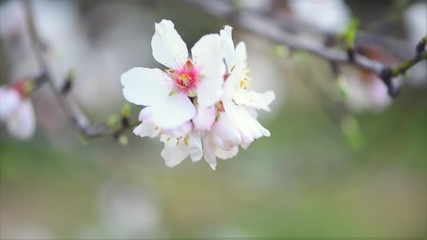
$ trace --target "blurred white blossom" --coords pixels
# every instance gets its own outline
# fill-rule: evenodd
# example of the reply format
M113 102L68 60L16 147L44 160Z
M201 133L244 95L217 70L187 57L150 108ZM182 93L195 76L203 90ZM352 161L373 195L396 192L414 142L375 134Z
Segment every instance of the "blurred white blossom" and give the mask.
M347 74L346 76L342 76L338 79L338 83L342 89L341 90L345 96L345 100L349 108L354 111L358 112L366 110L379 111L383 110L391 104L392 100L388 93L388 89L381 79L377 76L373 74L369 74L365 76L359 72L354 74Z
M34 133L36 125L36 122L32 103L28 96L24 96L22 92L17 88L9 88L0 86L0 122L4 122L10 134L15 137L19 139L24 140L28 139L32 137Z
M159 205L150 191L144 189L139 186L135 187L114 182L106 185L101 188L98 197L97 211L99 219L96 223L84 226L78 233L79 238L86 239L102 239L106 238L115 239L135 239L146 238L150 236L158 235L162 231L161 220L161 210Z
M294 15L307 23L312 25L318 28L322 31L329 33L335 33L344 31L347 27L350 20L351 14L348 8L343 0L323 0L319 1L309 0L289 0L288 3L291 10Z

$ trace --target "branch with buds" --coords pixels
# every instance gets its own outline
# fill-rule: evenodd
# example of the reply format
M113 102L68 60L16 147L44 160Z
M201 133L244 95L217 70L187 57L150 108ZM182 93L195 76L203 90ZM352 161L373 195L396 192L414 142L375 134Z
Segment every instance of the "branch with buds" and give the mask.
M60 88L55 85L53 77L49 70L48 65L44 58L44 53L45 49L42 41L36 30L31 9L31 2L26 2L25 7L27 15L27 20L33 51L36 57L41 72L38 77L28 80L34 82L31 92L45 84L48 84L51 89L55 94L57 101L65 112L73 125L78 129L82 137L86 139L89 139L105 137L112 137L119 142L124 144L127 142L127 138L123 135L127 130L132 129L139 123L131 119L130 109L130 105L124 105L122 111L120 121L113 119L102 124L94 125L90 123L89 119L73 100L69 93L75 78L74 72L70 71Z
M336 49L327 44L320 44L307 41L285 31L280 24L280 20L257 11L240 9L237 12L229 2L220 0L214 2L206 1L184 0L190 5L206 13L215 17L222 18L233 23L243 29L270 40L273 42L284 45L293 50L303 51L320 57L330 62L334 69L338 69L337 64L347 64L372 73L379 77L387 86L389 95L393 97L397 96L399 91L399 87L394 85L393 78L403 75L411 68L418 63L427 59L427 53L426 48L427 36L422 39L416 47L415 52L413 57L394 66L380 61L371 59L359 53L355 44L356 24L347 36L347 45L345 50ZM57 101L64 110L71 122L79 131L84 138L89 138L112 137L118 141L123 143L127 142L124 134L127 130L132 129L138 125L139 121L131 119L129 106L125 105L119 118L112 119L98 125L92 125L88 118L73 100L69 93L72 87L75 76L72 70L64 80L61 87L57 87L44 57L45 53L45 48L35 28L30 5L32 2L26 2L27 20L29 30L33 49L37 59L41 72L38 76L24 81L29 86L27 95L42 85L47 84L55 94Z
M236 11L228 1L218 1L212 2L208 1L186 0L188 4L212 16L225 19L232 22L239 27L245 30L270 40L276 43L285 45L291 49L303 51L320 57L330 62L348 64L373 73L380 77L388 89L388 92L391 97L396 97L399 92L399 86L394 85L392 79L406 73L413 66L422 61L427 60L426 43L427 36L423 38L417 46L414 57L402 62L396 66L392 66L368 58L354 51L353 40L345 51L327 47L323 45L310 43L284 31L278 24L278 20L253 10L240 9Z

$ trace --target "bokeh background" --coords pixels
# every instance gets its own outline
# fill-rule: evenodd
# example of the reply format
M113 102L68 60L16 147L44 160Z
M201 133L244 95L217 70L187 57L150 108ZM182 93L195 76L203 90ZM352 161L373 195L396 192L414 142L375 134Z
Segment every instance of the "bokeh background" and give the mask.
M253 89L262 92L273 88L277 97L270 113L259 113L259 121L271 131L271 137L259 139L232 159L219 162L215 172L203 161L193 164L188 159L175 168L167 168L159 155L163 145L156 139L143 139L129 134L128 144L124 147L111 138L83 141L70 123L48 87L41 87L32 96L38 127L35 136L30 141L19 141L9 135L4 125L0 125L0 239L148 239L254 237L375 237L391 238L426 237L427 225L426 161L427 153L427 76L408 75L404 80L401 95L388 106L380 109L369 106L362 109L343 108L344 99L339 98L336 80L324 60L301 53L288 56L285 48L234 26L234 40L246 42L254 80ZM216 32L229 22L209 16L182 1L48 1L34 0L32 6L36 26L46 46L59 85L70 67L76 70L76 80L71 94L94 123L102 122L119 113L124 100L119 79L123 72L135 66L159 67L152 57L150 43L155 23L165 18L174 21L177 30L190 47L204 34ZM331 1L321 0L297 1L253 1L232 1L236 8L259 10L275 16L285 15L324 30L315 24L328 15L309 15L298 11L298 4L311 4L328 8L330 2L339 2L339 8L331 8L337 19L326 30L339 32L352 15L359 19L361 30L376 34L375 42L389 37L398 41L393 50L411 56L416 38L426 34L427 30L423 23L426 18L426 1ZM6 84L23 77L36 75L40 72L28 45L25 29L25 14L20 1L0 1L0 84ZM309 35L311 40L322 42L322 35ZM292 30L304 39L303 29ZM133 116L138 115L139 107L133 106ZM425 69L425 62L417 68Z

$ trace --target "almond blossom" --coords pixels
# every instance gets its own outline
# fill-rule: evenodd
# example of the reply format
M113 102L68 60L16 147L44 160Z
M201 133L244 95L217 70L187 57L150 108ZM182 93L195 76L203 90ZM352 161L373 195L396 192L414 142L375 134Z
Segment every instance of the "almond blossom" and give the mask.
M14 88L0 87L0 122L4 122L10 134L15 137L19 139L24 140L29 139L34 133L36 124L34 112L32 104L30 99L22 94L19 88Z
M175 30L173 23L167 20L163 20L155 25L156 31L152 40L153 55L156 60L170 69L163 71L158 69L140 68L133 68L122 75L121 80L124 87L123 92L126 99L133 103L144 106L139 115L140 125L133 130L134 134L143 137L155 138L160 135L160 141L165 144L161 154L167 166L172 167L177 165L189 156L194 163L204 158L214 171L216 167L216 158L227 159L235 156L238 152L238 147L247 148L252 141L263 136L270 136L270 132L261 125L256 119L256 110L261 109L269 111L269 105L275 98L274 93L270 91L261 94L250 90L249 85L252 80L249 76L245 44L241 42L235 49L231 36L231 27L227 26L218 34L208 34L201 38L192 49L192 58L189 59L185 44Z
M221 51L221 44L219 34L209 34L202 37L194 46L191 50L192 58L189 58L189 54L185 43L175 29L173 23L168 20L163 20L155 25L156 31L152 39L151 45L154 58L160 63L167 67L168 70L153 69L140 67L136 67L124 73L121 77L121 82L124 87L123 92L126 99L134 104L152 107L153 120L160 128L172 129L181 125L193 118L196 114L196 108L193 102L197 99L197 104L202 107L209 107L215 104L221 96L222 90L224 66Z

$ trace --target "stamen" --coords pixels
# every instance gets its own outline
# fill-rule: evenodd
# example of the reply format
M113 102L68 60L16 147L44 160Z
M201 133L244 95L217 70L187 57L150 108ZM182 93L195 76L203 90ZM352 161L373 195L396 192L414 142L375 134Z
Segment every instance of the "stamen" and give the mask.
M193 64L191 60L187 60L187 61L184 66L183 65L181 69L171 69L167 71L168 74L175 84L177 92L178 91L180 91L188 95L189 94L195 92L193 91L196 87L198 82L203 76L198 73Z
M184 138L184 144L187 146L189 143L189 138L187 134Z

